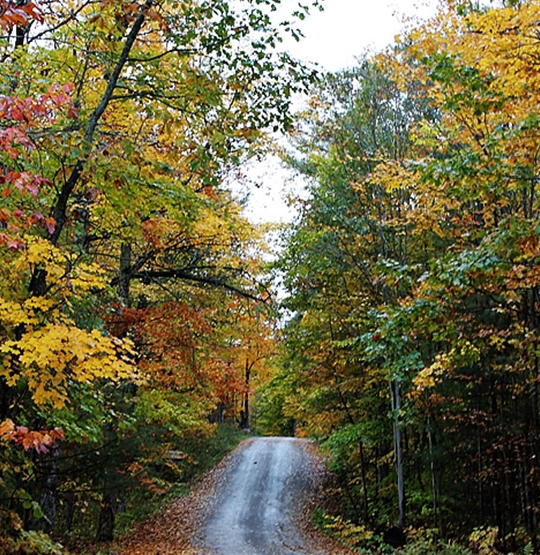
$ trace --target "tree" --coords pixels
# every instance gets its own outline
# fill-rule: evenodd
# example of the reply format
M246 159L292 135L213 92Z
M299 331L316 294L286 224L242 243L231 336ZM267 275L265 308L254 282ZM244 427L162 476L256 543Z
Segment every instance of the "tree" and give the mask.
M308 137L299 142L298 148L303 157L292 161L293 165L315 179L300 218L292 230L281 265L286 274L285 282L292 294L286 306L300 314L291 322L291 337L306 336L306 340L291 341L291 350L303 353L309 388L313 390L313 411L328 413L326 426L318 429L326 438L337 427L349 427L349 434L336 432L335 440L329 439L340 452L342 441L346 451L354 441L355 454L350 453L341 460L348 472L359 472L362 486L361 501L351 503L364 507L355 514L366 518L371 513L368 488L368 458L365 446L373 441L368 424L370 413L385 413L392 409L395 417L393 442L400 495L398 524L405 526L405 501L400 432L402 383L406 367L393 365L391 353L400 351L401 346L387 344L384 350L376 350L377 356L351 348L361 335L368 334L373 323L370 314L376 306L382 311L390 311L410 291L410 282L400 276L411 271L416 272L424 256L416 254L416 246L409 236L409 227L404 215L413 201L408 191L388 191L371 177L382 162L407 156L410 149L410 128L421 118L430 116L430 112L413 82L403 95L386 72L367 60L357 69L328 77L319 94L314 97L307 115ZM358 401L358 395L371 396L367 392L386 373L393 406L384 407L380 400ZM387 457L390 447L379 443L372 459L376 468L378 458ZM345 458L359 457L352 470ZM327 398L321 398L321 391L327 391Z
M297 411L313 430L336 399L323 396L330 372L342 367L344 385L359 384L349 402L357 426L355 436L335 409L324 434L339 460L360 436L367 442L369 426L383 425L386 448L390 434L386 411L362 414L361 408L373 386L372 399L389 396L376 376L391 377L394 453L397 459L401 435L403 478L413 524L435 524L441 534L471 533L475 526L495 526L501 545L516 550L520 533L535 546L537 529L535 472L537 453L536 337L537 317L537 134L535 81L539 3L486 7L449 2L433 21L409 33L394 47L370 60L394 88L394 106L404 108L404 122L402 138L403 149L380 148L375 156L354 156L366 139L350 121L362 122L374 113L370 101L362 101L362 86L351 87L344 108L337 93L325 105L341 107L324 120L314 109L306 114L321 140L304 143L308 163L296 164L316 180L288 244L289 307L297 311L292 335L304 344L304 361L294 386L307 388L314 395L307 411ZM379 131L387 129L396 118L386 110ZM385 522L389 510L383 501L374 520ZM367 501L375 487L374 476L367 472ZM348 307L348 319L339 309L337 298ZM363 482L360 470L346 484ZM368 466L378 459L375 449L368 456ZM385 97L383 92L367 98L375 103ZM336 362L336 349L346 364Z
M255 302L263 301L249 250L251 228L239 214L239 205L221 186L226 174L245 158L258 152L265 130L289 126L290 95L306 87L314 74L276 49L281 31L296 33L292 22L274 25L271 15L277 2L185 2L174 4L150 1L139 3L107 2L49 3L39 11L30 1L19 8L6 3L2 23L7 35L2 39L3 71L0 77L3 204L0 213L0 378L0 419L5 450L1 468L12 468L2 485L6 523L19 512L26 528L37 527L27 508L42 505L50 530L56 525L58 500L64 495L67 528L73 525L79 492L85 492L85 502L102 507L97 537L109 539L114 531L114 517L138 473L133 469L151 465L185 433L211 434L206 418L215 400L214 388L223 368L204 369L216 329L210 318L223 298L209 294L212 287ZM54 457L34 459L14 446L21 444L42 450L61 435L59 425L65 432L62 444L55 443ZM23 538L22 527L10 531L15 547ZM91 471L83 476L69 461L78 460ZM141 452L141 445L152 445L153 455ZM169 330L162 324L165 317L175 322ZM116 416L121 414L126 425L117 425ZM9 466L14 453L21 464ZM307 6L292 17L304 16ZM160 447L155 437L167 438ZM176 348L163 349L167 340Z

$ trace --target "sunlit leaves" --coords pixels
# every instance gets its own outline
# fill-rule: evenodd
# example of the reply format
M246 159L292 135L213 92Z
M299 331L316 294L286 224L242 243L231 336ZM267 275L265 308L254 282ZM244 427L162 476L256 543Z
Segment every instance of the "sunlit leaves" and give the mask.
M5 378L7 386L15 386L21 379L26 381L36 404L41 405L50 403L60 409L67 401L70 380L88 382L99 378L116 379L129 377L135 372L129 358L129 353L122 342L105 337L98 331L87 332L72 325L55 323L43 326L24 334L21 339L4 341L0 349L3 360L0 375Z

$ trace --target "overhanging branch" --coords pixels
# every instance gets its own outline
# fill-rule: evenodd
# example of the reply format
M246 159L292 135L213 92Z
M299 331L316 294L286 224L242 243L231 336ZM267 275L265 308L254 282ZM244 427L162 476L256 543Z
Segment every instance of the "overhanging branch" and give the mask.
M244 298L263 303L268 302L261 297L228 283L224 279L214 276L202 276L188 272L182 269L170 269L166 270L157 270L132 273L129 277L131 280L135 279L143 281L145 280L174 279L180 279L223 289L234 293ZM112 286L117 286L119 279L116 277L111 283Z

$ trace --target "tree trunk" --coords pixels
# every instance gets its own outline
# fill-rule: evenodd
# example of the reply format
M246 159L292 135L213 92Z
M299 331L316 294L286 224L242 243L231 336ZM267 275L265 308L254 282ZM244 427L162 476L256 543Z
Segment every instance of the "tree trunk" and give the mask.
M42 482L39 502L45 518L40 528L47 533L51 533L55 528L57 512L57 492L56 490L58 482L58 459L60 452L59 444L55 443L51 448L51 452L47 458L47 463L44 468L44 475Z
M9 415L10 411L10 389L7 385L5 377L0 377L0 423Z
M130 306L130 282L132 250L130 244L126 243L122 243L121 247L118 284L117 288L118 294L122 302L123 306L129 308Z
M96 537L96 542L103 542L112 541L114 538L115 514L115 503L110 493L105 493L103 497L101 509L99 517L98 529Z
M369 505L367 485L367 480L366 465L363 442L360 438L358 441L359 447L359 451L361 466L362 492L363 491L364 517L364 521L367 522L369 518Z
M402 442L400 426L400 419L399 415L401 408L401 394L398 379L393 379L390 383L392 410L394 414L393 429L393 436L396 470L398 494L398 519L397 526L401 528L405 528L406 514L406 504L403 463Z
M106 88L98 104L89 117L85 131L85 149L82 155L73 168L70 175L63 185L52 209L52 216L57 224L50 238L51 242L56 245L67 221L67 207L73 192L81 176L94 142L94 136L100 120L109 104L118 85L122 72L145 21L147 12L152 6L154 0L146 0L145 4L141 7L137 16L133 23L129 32L125 38L123 49L108 79Z
M68 532L72 531L75 514L76 504L76 497L74 492L70 490L65 496L66 515L65 520L65 525Z
M97 542L113 541L114 537L115 518L118 506L117 499L118 495L116 479L116 471L110 468L105 471L102 501L101 506L96 537Z
M435 465L435 460L433 448L433 439L431 429L431 419L428 415L427 424L428 444L429 448L431 481L432 493L432 502L434 517L434 524L439 530L440 537L444 537L444 527L441 514L439 508L439 488Z
M217 415L216 417L217 419L217 423L219 424L223 424L225 419L225 403L221 402L218 402L216 411Z
M245 430L249 430L250 427L249 422L250 417L249 396L249 387L251 371L251 366L246 359L245 370L245 388L243 400L243 409L241 412L241 420L240 425L241 429Z
M477 476L478 492L479 522L483 525L485 521L484 508L484 489L482 476L483 470L483 451L482 447L480 431L478 431L477 444L477 452L476 456L477 460Z
M363 442L359 437L358 441L360 461L361 463L361 474L363 498L364 517L364 521L367 521L369 517L369 506L367 484L367 476ZM345 396L343 394L338 384L337 391L341 402L346 412L349 421L351 425L355 426L355 421L351 412ZM337 375L334 374L334 380L338 381Z

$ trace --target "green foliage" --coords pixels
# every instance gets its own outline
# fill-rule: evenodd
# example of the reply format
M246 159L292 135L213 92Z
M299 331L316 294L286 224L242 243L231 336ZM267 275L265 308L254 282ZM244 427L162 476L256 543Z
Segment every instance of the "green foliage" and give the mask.
M382 555L396 553L396 549L385 543L382 533L378 534L363 525L356 525L349 521L345 520L340 516L332 516L320 508L316 508L312 516L315 526L322 532L351 549L356 553ZM438 554L449 555L472 555L476 553L483 553L483 549L488 549L487 544L483 543L473 550L469 548L461 546L454 541L443 541L437 537L437 530L421 529L415 529L410 527L406 531L407 543L397 551L407 555L434 555ZM491 544L491 551L485 551L493 554L497 552Z
M256 431L264 435L277 436L295 436L296 422L294 418L287 415L286 399L293 393L295 387L293 374L286 370L282 370L272 377L270 381L257 390L257 398Z
M23 524L18 517L15 512L5 511L0 512L0 546L1 552L5 555L67 555L67 551L59 544L53 541L48 535L41 531L23 530Z
M537 1L499 6L449 2L436 19L409 33L390 50L361 62L355 70L327 76L300 120L295 154L287 157L293 167L310 178L309 193L293 226L284 235L285 250L279 265L289 294L283 303L293 314L285 331L288 360L283 367L294 387L285 390L282 413L298 419L300 433L322 439L330 453L329 462L337 474L343 516L355 526L382 527L392 523L436 530L440 537L469 537L473 551L517 550L538 539L535 504L519 503L519 499L537 499L540 492L532 476L537 474L539 448L537 387L539 307L537 155L536 99L527 77L536 71L537 41L528 38L537 31L539 5ZM438 544L436 538L416 537L409 552L460 551L458 546Z
M355 525L339 516L332 516L320 508L318 508L314 511L313 520L316 527L325 534L335 539L335 540L359 553L365 554L374 553L383 554L394 552L389 546L385 546L381 537L365 527L361 525Z
M429 539L429 534L422 538L422 534L416 537L401 550L402 553L409 555L432 555L436 554L451 555L473 555L475 552L465 547L459 545L453 541L442 541L433 537Z

